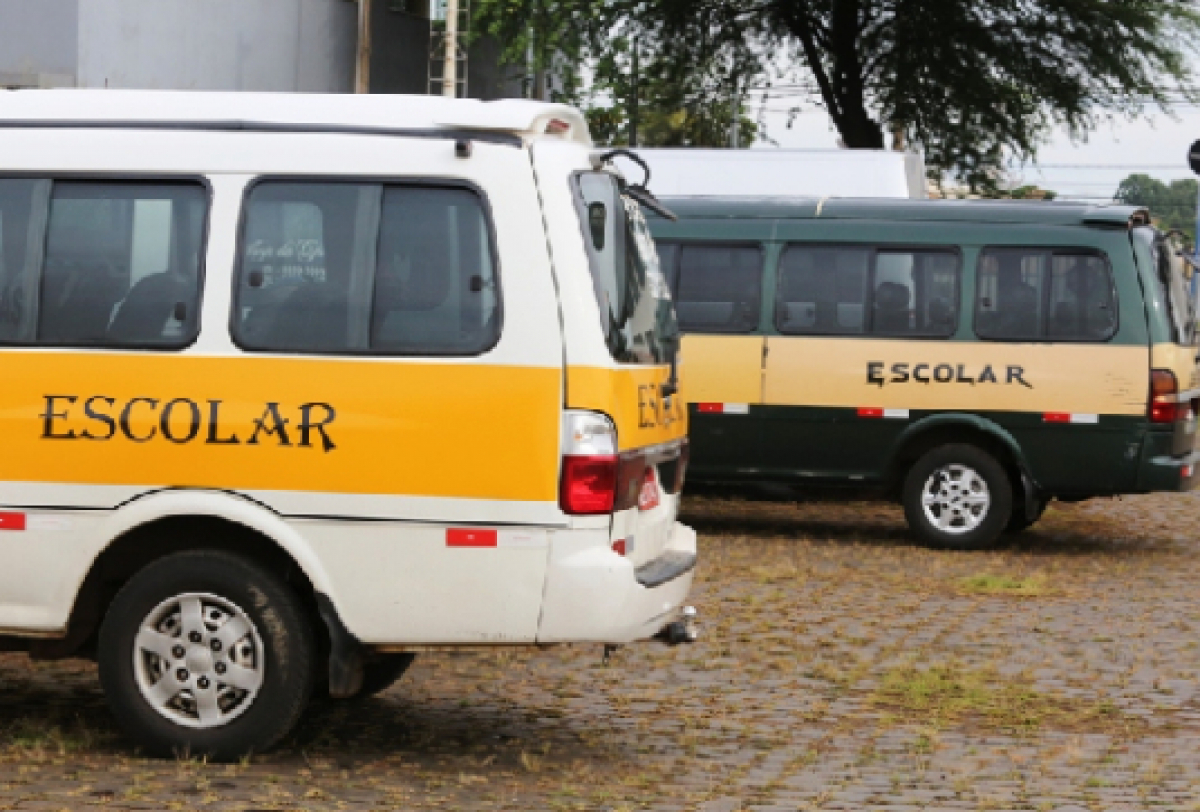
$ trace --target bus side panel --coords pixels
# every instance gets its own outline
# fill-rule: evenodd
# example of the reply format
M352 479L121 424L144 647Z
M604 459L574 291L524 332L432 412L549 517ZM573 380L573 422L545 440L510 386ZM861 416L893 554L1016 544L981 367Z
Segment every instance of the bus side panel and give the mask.
M1128 463L1127 453L1145 409L1148 351L1142 346L1005 344L974 342L929 343L912 341L790 337L769 337L765 407L791 426L787 431L770 429L767 458L773 472L798 476L807 471L828 471L837 476L880 476L895 438L919 415L944 412L968 412L988 416L1012 431L1029 458L1035 476L1045 487L1102 492L1117 488ZM1089 465L1081 465L1076 453L1083 453ZM822 456L814 456L813 448L825 449Z
M697 478L735 475L740 470L757 467L762 451L762 392L763 382L762 361L766 338L758 335L708 335L688 334L683 337L681 373L682 393L690 408L690 441L692 445L693 473Z

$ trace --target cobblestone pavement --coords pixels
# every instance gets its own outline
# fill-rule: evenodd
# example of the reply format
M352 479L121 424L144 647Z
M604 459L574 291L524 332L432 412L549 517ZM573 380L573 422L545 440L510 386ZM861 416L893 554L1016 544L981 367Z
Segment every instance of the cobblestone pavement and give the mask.
M603 667L598 647L555 649L541 654L425 655L402 682L375 700L319 706L281 750L235 765L143 760L113 730L89 664L33 664L21 655L0 655L0 809L392 809L659 809L663 810L954 809L1091 810L1200 809L1200 607L1198 603L1200 496L1157 495L1050 508L1044 520L1003 550L981 554L933 552L912 545L896 508L875 504L776 504L692 497L684 517L701 532L703 560L694 597L705 623L703 643L674 649L649 645L626 647Z

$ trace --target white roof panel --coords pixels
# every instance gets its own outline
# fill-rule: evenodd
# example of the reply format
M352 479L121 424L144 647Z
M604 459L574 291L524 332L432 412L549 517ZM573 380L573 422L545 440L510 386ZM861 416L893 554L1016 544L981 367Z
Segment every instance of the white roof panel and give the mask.
M0 122L106 123L147 122L202 124L254 123L275 126L352 127L419 130L462 129L514 134L525 138L543 135L550 120L558 120L570 126L563 136L590 146L586 122L576 109L566 105L514 99L483 102L471 99L449 99L438 96L166 91L52 89L0 91Z

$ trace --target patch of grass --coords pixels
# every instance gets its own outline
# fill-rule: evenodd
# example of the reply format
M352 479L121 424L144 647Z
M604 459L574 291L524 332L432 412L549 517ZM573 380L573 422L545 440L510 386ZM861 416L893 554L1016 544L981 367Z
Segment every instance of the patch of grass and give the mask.
M1035 690L1027 681L1016 678L1006 678L991 670L969 670L950 664L921 669L911 666L896 668L886 673L879 687L869 700L872 705L904 720L920 722L938 729L966 722L976 729L987 729L1008 732L1033 732L1043 728L1077 731L1129 731L1146 724L1143 720L1125 715L1110 702L1069 698Z
M984 573L959 579L956 584L959 591L966 594L983 595L1004 595L1022 597L1037 597L1052 594L1052 590L1047 585L1043 575L1035 574L1024 578Z

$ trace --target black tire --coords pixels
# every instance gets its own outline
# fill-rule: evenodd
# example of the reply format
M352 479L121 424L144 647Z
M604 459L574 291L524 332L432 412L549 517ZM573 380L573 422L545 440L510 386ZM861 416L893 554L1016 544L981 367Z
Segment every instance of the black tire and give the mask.
M1032 526L1041 518L1047 505L1047 500L1038 498L1035 502L1035 511L1031 518L1027 513L1024 504L1019 501L1014 505L1011 516L1006 526L1006 532L1010 534L1018 534Z
M976 446L968 444L947 444L933 449L920 458L910 469L905 479L903 493L904 510L910 528L928 546L945 549L978 550L992 547L1002 534L1012 514L1012 487L1007 473L995 458ZM960 501L954 503L948 516L953 524L944 529L936 525L926 514L923 499L926 486L938 471L948 472L942 477L963 476L965 471L973 473L986 484L986 507L973 516L964 515L974 510ZM943 478L949 489L947 499L953 499L962 480Z
M251 561L227 552L202 550L176 553L151 563L133 576L120 590L105 615L99 632L99 676L110 706L120 726L149 754L166 757L202 756L221 762L268 750L292 730L306 706L313 686L316 651L310 620L293 590L276 576ZM144 623L161 610L165 620L146 623L150 633L170 643L169 656L158 656L137 642ZM190 727L178 720L193 714L200 725L199 701L189 708L189 703L204 696L217 706L218 721L206 727ZM232 678L242 656L260 684L244 694L219 680ZM158 710L144 694L138 683L155 688L169 676L186 675L191 683L164 683L164 695L179 691ZM184 606L200 608L200 630L191 641ZM239 618L252 624L241 637L227 621ZM222 628L233 641L224 652L207 658L207 651L220 652ZM222 605L231 612L216 626Z
M364 699L375 695L389 688L403 676L415 660L415 654L410 653L386 655L367 662L364 666L364 672L362 686L353 699Z

